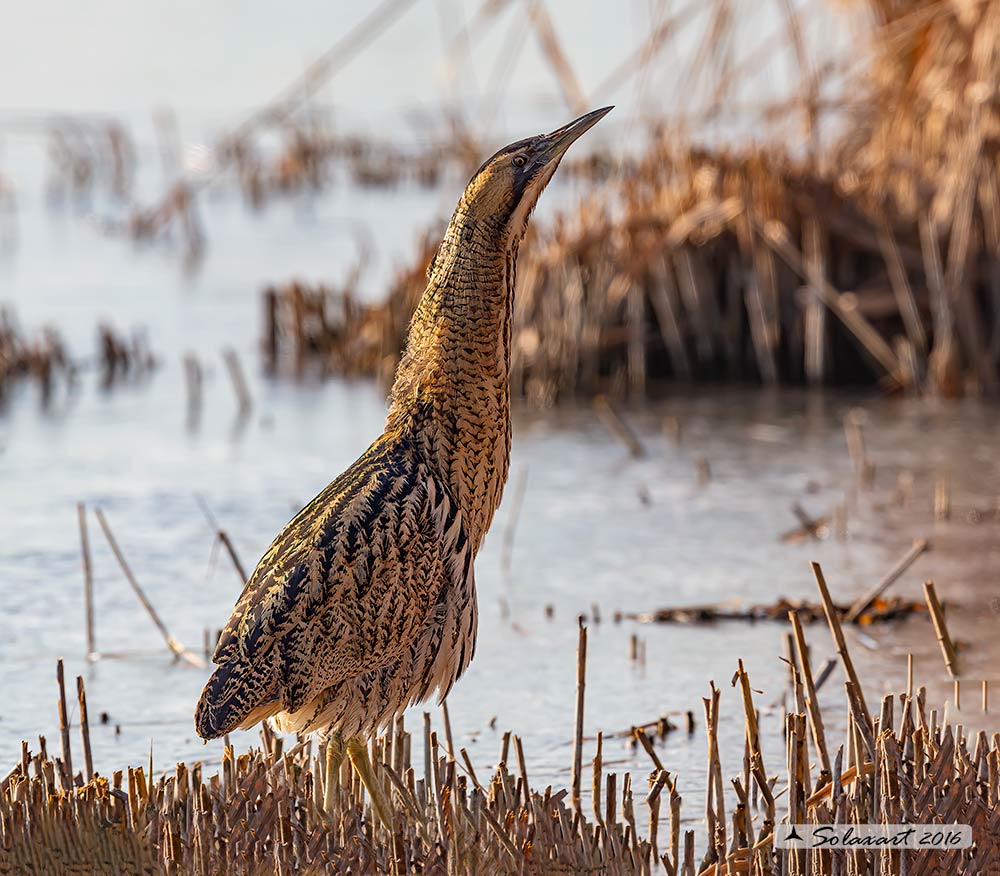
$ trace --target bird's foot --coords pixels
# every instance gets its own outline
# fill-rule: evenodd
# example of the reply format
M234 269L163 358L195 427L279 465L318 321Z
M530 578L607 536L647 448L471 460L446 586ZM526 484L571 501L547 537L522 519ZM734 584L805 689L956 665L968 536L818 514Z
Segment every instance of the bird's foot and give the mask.
M344 743L340 731L334 730L327 735L325 752L326 770L326 783L324 789L324 810L329 814L333 813L336 791L340 781L340 771L344 755Z
M367 748L363 740L358 737L351 737L346 744L347 753L356 772L368 792L372 808L384 827L391 829L392 820L385 800L384 791L374 774Z

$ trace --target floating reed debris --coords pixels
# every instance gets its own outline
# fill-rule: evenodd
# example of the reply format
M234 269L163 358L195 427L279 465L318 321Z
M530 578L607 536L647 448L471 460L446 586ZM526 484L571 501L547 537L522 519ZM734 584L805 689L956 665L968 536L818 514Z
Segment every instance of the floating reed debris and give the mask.
M803 623L813 623L825 617L823 603L781 598L772 603L758 604L742 607L738 600L716 603L664 608L644 613L622 612L620 618L645 623L679 623L692 624L734 620L745 621L772 620L784 621L790 612L794 612ZM850 622L864 624L894 621L925 610L924 603L897 597L887 599L878 597ZM849 612L850 606L834 605L835 612L842 616Z
M779 541L787 543L799 542L806 539L821 540L825 539L829 532L830 515L825 515L815 519L797 502L792 505L791 510L793 514L799 522L799 527L786 531L779 536Z

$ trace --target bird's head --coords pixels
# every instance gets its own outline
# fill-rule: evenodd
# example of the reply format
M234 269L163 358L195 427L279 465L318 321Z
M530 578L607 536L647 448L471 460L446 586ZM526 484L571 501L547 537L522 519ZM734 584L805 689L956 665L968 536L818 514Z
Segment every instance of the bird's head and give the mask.
M542 191L548 183L569 146L614 108L609 106L591 112L550 133L539 135L515 142L499 150L476 171L465 190L459 209L474 223L495 228L509 245L516 245L522 238L530 215Z

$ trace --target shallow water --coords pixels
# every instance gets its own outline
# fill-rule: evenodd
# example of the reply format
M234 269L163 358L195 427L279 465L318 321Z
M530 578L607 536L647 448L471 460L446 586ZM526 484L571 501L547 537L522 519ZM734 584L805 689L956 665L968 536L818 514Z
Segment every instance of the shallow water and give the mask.
M759 694L771 773L784 762L778 711L787 673L779 658L785 625L776 623L661 626L613 622L614 612L739 599L746 604L816 596L807 561L820 560L835 596L846 601L875 583L917 536L928 536L934 544L893 590L917 598L923 578L937 579L955 636L974 645L962 658L967 684L960 721L979 727L978 683L995 675L1000 523L969 523L967 512L992 508L1000 492L997 408L971 402L943 404L756 389L675 390L662 403L625 412L649 451L634 461L587 406L516 415L511 485L476 565L481 623L476 661L448 699L455 736L483 773L493 766L506 728L523 736L530 777L538 786L569 783L578 615L598 606L602 621L590 621L585 731L612 734L671 712L695 711L697 733L672 732L659 756L679 778L689 820L698 816L704 759L702 703L712 680L723 689L723 769L736 774L743 730L740 699L728 684L741 657ZM49 411L41 410L33 387L22 387L0 415L0 589L5 609L0 651L0 758L12 763L22 741L43 733L57 745L54 660L64 656L68 678L84 675L92 719L107 711L109 723L92 728L95 764L103 772L149 759L162 768L178 760L219 760L222 743L201 744L192 731L192 710L207 673L173 661L126 583L92 518L98 651L131 656L86 663L77 501L104 509L131 566L173 634L199 651L205 630L221 627L239 591L238 578L223 556L211 567L212 534L195 498L199 494L231 535L245 564L253 563L291 514L353 460L381 428L386 407L380 390L366 381L297 382L260 376L256 351L260 277L332 269L339 259L319 244L330 235L330 203L305 212L286 207L253 217L223 200L208 209L213 241L201 273L188 278L161 251L132 251L72 221L61 225L38 212L35 233L8 267L11 298L28 326L47 320L61 328L77 356L90 353L95 319L111 315L119 327L144 325L163 363L147 381L104 394L86 371L73 392L58 392ZM929 620L921 614L891 627L867 630L873 651L855 636L852 648L870 700L903 689L906 653L914 653L918 681L930 685L932 706L952 695ZM850 537L783 545L777 537L796 523L789 507L798 500L817 517L848 499ZM872 490L856 490L842 430L843 414L860 403L867 412L865 432L877 475ZM242 428L218 351L229 344L240 350L251 381L254 413ZM207 371L203 413L196 429L188 427L181 356L196 349ZM645 775L648 758L619 739L607 740L605 762ZM933 483L943 471L951 477L955 508L951 521L933 520ZM526 491L513 536L509 576L503 570L505 532L510 528L515 485L525 477ZM822 691L832 725L843 710L839 669ZM817 665L833 652L828 633L820 625L807 630ZM913 474L913 495L901 506L891 496L902 472ZM645 643L644 666L628 659L633 633ZM665 436L661 423L669 415L681 424L680 444ZM354 200L374 215L387 206L377 195ZM413 215L428 209L429 194L410 192ZM707 459L712 480L699 487L696 460ZM394 215L401 248L409 225L385 208L387 228ZM236 734L237 746L254 744L255 734ZM420 727L419 708L408 723Z
M510 488L476 565L481 617L477 657L448 700L457 744L468 748L478 768L493 766L505 728L523 736L532 782L565 785L571 758L577 615L599 606L602 622L589 622L586 730L611 734L670 712L695 711L699 731L671 733L659 754L690 799L697 799L704 759L701 702L712 679L723 689L723 767L737 773L742 723L740 700L728 683L741 657L749 670L772 746L770 770L781 766L780 716L766 709L780 700L786 678L780 659L784 624L645 625L613 621L614 612L739 599L747 603L816 596L807 561L821 561L834 594L845 601L873 584L918 535L934 544L893 590L915 598L925 576L938 580L954 635L973 644L963 660L967 684L962 722L978 727L978 681L993 674L998 651L995 634L1000 524L968 522L966 512L993 506L1000 486L995 440L999 412L983 406L878 401L867 404L869 449L876 466L875 487L854 496L847 539L784 545L777 536L796 523L788 508L797 500L818 517L842 499L853 480L840 426L853 398L739 390L699 390L627 414L650 452L634 461L585 407L517 417ZM95 572L98 651L143 654L86 663L76 501L103 508L131 565L170 630L198 650L205 629L221 627L238 592L238 578L224 556L210 569L212 534L194 498L201 494L250 563L293 512L354 458L380 428L385 406L374 386L333 381L318 386L254 379L255 412L243 432L234 433L232 396L221 372L209 382L202 423L193 433L185 427L181 369L171 358L147 385L102 396L85 380L78 396L46 415L25 397L2 417L3 545L0 561L5 620L2 640L0 755L13 762L20 742L42 732L57 745L54 658L64 656L68 675L86 678L91 716L107 711L110 724L93 728L94 758L99 771L152 759L162 767L179 760L218 760L222 743L200 744L190 718L206 672L172 662L91 520ZM918 681L930 685L932 705L951 694L929 621L923 614L892 626L866 630L878 649L851 646L870 700L903 688L906 653L914 653ZM946 469L956 498L951 522L932 520L932 481ZM605 744L605 759L645 774L647 758L616 739ZM527 489L513 536L509 576L503 573L504 534L511 525L513 485L524 478ZM906 504L882 507L903 469L914 474L914 492ZM833 651L825 628L808 628L816 666ZM839 669L822 692L833 717L843 711ZM682 423L679 446L664 438L659 426L667 414ZM628 659L632 633L646 645L644 666ZM713 479L699 487L694 460L707 458ZM239 733L237 746L253 744L256 735Z
M662 403L625 412L650 452L633 461L586 405L541 415L521 410L516 416L511 485L476 565L481 617L477 657L448 700L455 737L482 771L494 764L506 728L522 735L533 785L569 783L578 615L590 618L585 732L615 733L671 712L695 711L698 732L675 731L660 748L660 758L679 778L687 818L696 818L704 770L702 703L712 679L722 690L722 763L727 776L741 769L742 707L729 682L742 657L763 710L769 773L784 762L778 711L787 673L781 662L783 623L647 626L613 621L614 613L737 599L750 603L817 596L807 561L820 560L836 598L846 601L875 583L917 536L934 544L892 591L917 598L924 577L937 580L955 636L973 645L962 656L967 685L960 719L969 727L991 724L978 713L978 683L997 678L1000 523L968 521L968 511L992 508L1000 492L997 408L972 402L942 404L788 392L700 388L673 392ZM32 387L23 388L0 413L0 763L15 761L21 740L43 733L57 747L54 660L86 678L96 767L103 772L149 760L161 769L178 760L218 761L222 743L201 744L193 734L192 711L207 673L173 661L129 588L92 519L98 650L109 657L86 663L77 501L103 508L136 575L174 635L199 651L204 631L222 626L240 587L224 556L210 567L213 535L195 499L200 494L229 533L245 563L253 563L291 514L353 460L381 428L385 407L381 392L368 382L267 380L258 373L259 291L267 281L343 277L355 256L358 224L379 238L364 288L377 290L429 220L446 215L456 191L358 191L342 186L322 198L276 203L254 214L224 192L202 206L210 247L198 273L185 273L169 248L133 249L100 233L87 204L52 214L43 203L34 141L8 142L2 171L19 182L18 246L0 258L0 304L13 303L26 326L52 321L78 357L91 354L97 319L109 318L121 329L143 326L163 364L147 382L104 394L90 372L43 412ZM217 105L253 105L264 86L298 73L280 34L269 40L251 15L246 55L256 59L250 78L208 76L214 49L203 42L176 75L150 61L150 49L92 60L65 93L70 104L99 93L98 109L145 110L151 80L194 119L181 130L204 131ZM934 706L952 695L928 619L921 614L893 626L867 630L868 646L852 634L852 650L870 699L902 689L908 652ZM796 523L789 507L797 500L818 517L848 499L848 538L783 545L777 537ZM856 491L842 432L843 413L860 403L867 412L866 434L876 473L874 488ZM365 87L377 94L372 113L400 104L400 80L362 63L336 97L357 113ZM219 354L226 345L238 349L249 372L255 410L242 429ZM207 368L204 409L197 429L186 427L182 355L195 349ZM584 53L605 38L629 45L633 31L581 15L571 36ZM4 101L6 106L63 108L48 73ZM646 755L609 738L604 760L643 775L650 768ZM951 476L955 510L949 522L932 518L933 484L941 471ZM839 668L822 691L831 725L844 708ZM520 479L526 484L507 575L503 547ZM808 628L816 667L834 651L825 628ZM903 504L890 498L900 473L913 474L913 495ZM218 12L199 27L223 40L229 19ZM167 46L187 46L188 30L167 26L161 35ZM523 91L544 68L535 61L513 83ZM679 445L662 434L667 415L682 424ZM628 659L633 633L645 643L644 665ZM16 46L5 55L14 66L35 61ZM327 35L297 49L307 59L328 42ZM698 486L697 459L708 460L712 480ZM542 207L575 194L555 187ZM255 743L254 734L236 734L238 747ZM425 21L407 39L428 33Z

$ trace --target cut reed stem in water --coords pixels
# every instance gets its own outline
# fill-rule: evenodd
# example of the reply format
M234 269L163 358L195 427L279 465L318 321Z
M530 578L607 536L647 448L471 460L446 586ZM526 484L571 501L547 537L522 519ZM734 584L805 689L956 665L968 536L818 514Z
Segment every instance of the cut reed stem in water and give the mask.
M924 593L937 637L948 672L955 679L958 675L958 666L957 653L952 639L949 633L942 607L938 599L933 581L924 581Z
M248 417L253 407L252 401L245 375L237 352L231 348L227 348L222 354L238 404L238 412L241 417Z
M613 435L617 437L625 446L634 458L639 458L645 455L645 448L636 433L608 398L604 395L600 395L594 398L593 406L599 417Z
M528 468L524 467L520 471L517 479L506 526L504 530L501 558L501 568L505 576L509 576L511 570L513 551L517 527L526 492L528 480Z
M86 518L86 506L81 502L77 504L78 522L81 544L81 552L84 581L85 613L85 626L87 657L92 658L96 653L93 589L93 575L89 541Z
M63 659L59 658L57 662L57 680L59 691L58 709L62 750L63 784L64 789L68 790L72 785L73 770L72 765L72 758L66 695Z
M811 566L820 594L827 621L839 655L845 671L857 694L861 710L867 722L871 724L871 717L864 698L863 692L846 643L836 607L833 603L820 565L812 561Z
M93 780L94 772L87 706L84 682L82 676L77 676L76 681L79 707L81 740L84 758L85 774L87 781Z
M197 668L204 668L205 664L198 656L188 649L171 634L136 579L117 542L102 509L97 508L95 514L107 541L118 562L121 569L131 587L162 636L168 647L178 658L184 660Z
M929 549L929 543L927 539L916 539L908 551L873 589L855 601L845 614L844 619L846 623L856 622L860 616L896 582L915 561L922 554Z
M576 693L572 773L571 782L571 798L573 806L578 810L581 802L582 760L586 674L587 636L587 627L581 622L579 626L577 656Z

